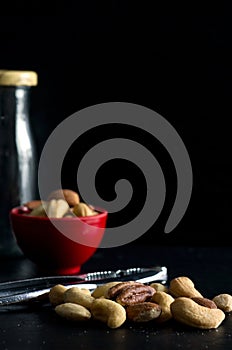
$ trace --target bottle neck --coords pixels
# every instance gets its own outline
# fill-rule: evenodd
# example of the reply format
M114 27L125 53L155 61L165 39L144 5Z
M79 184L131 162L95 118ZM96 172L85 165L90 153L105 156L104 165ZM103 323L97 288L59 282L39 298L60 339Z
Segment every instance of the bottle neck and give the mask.
M13 120L16 118L21 118L25 119L28 118L29 110L30 88L31 87L23 86L0 86L0 117L5 119L6 120Z

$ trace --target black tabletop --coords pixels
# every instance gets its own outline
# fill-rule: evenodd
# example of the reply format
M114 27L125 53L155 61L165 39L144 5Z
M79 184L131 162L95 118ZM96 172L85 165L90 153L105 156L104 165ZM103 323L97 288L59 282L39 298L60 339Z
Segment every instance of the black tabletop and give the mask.
M103 324L95 322L85 323L72 323L59 318L49 304L41 306L7 310L0 309L0 349L6 350L23 349L90 349L146 349L224 349L232 349L232 315L228 314L223 322L216 330L202 330L185 327L172 320L165 324L159 325L151 322L146 324L131 324L127 323L116 329L111 329ZM94 256L82 266L82 272L89 271L139 266L164 265L168 268L168 275L169 279L180 276L187 276L191 278L200 292L206 297L211 298L216 295L222 293L232 294L232 276L231 272L232 262L232 247L201 247L153 246L130 244L122 247L98 250ZM46 273L39 270L34 264L23 257L15 259L1 260L0 282L45 275Z

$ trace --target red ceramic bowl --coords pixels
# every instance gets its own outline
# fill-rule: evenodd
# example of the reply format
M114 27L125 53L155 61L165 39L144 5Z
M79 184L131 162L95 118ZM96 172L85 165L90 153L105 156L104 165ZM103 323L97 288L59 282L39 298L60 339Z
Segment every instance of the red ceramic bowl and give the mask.
M52 219L56 225L57 219L62 226L62 232L53 224L49 218L45 217L41 217L29 216L23 213L21 207L16 207L11 210L10 215L12 229L18 245L21 249L25 256L38 265L43 270L56 274L73 274L78 272L83 264L94 254L102 239L104 234L108 213L104 210L97 210L100 213L95 216ZM87 237L86 243L90 242L90 245L84 244L82 240L78 240ZM83 223L89 224L83 226ZM61 233L65 231L67 234Z

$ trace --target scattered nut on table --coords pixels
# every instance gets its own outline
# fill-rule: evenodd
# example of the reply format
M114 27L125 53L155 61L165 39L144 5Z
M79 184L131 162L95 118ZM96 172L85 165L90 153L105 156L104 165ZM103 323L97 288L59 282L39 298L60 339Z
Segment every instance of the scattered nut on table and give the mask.
M121 327L125 322L139 323L144 324L154 322L157 327L167 321L178 322L189 327L204 329L214 329L220 326L225 318L232 310L232 296L229 294L222 294L215 296L212 300L202 296L200 292L196 289L192 280L186 276L180 276L170 281L169 286L164 286L167 288L161 288L162 285L158 283L153 283L149 285L133 281L121 282L123 281L112 281L98 287L91 292L87 290L83 290L77 286L73 287L67 287L58 284L50 289L49 296L50 303L54 308L56 313L61 317L70 320L75 321L88 320L104 322L108 327L113 329Z
M128 320L135 322L139 322L143 323L144 322L148 322L152 320L157 319L160 315L162 311L161 307L157 304L153 302L141 302L143 303L132 304L127 307L126 310Z
M137 284L128 286L121 290L121 292L117 295L116 300L120 305L126 306L136 304L147 301L152 297L155 292L154 288L150 287L150 286Z
M103 285L98 286L95 290L94 289L92 293L91 293L94 298L98 298L103 297L107 298L108 296L109 289L114 286L120 283L121 282L115 281L111 281L113 282L109 282Z
M155 283L151 283L150 286L151 287L155 289L157 291L167 292L166 293L168 292L168 287L165 285L161 283L153 282Z
M155 302L156 303L160 306L162 311L160 315L157 319L156 321L162 323L167 321L171 319L172 318L172 314L170 306L175 299L172 296L165 292L161 291L157 291L152 297L151 301Z
M78 304L72 303L62 303L64 304L57 305L55 308L55 312L62 317L68 320L75 321L85 321L90 319L91 318L91 314L89 310L85 308L85 307Z
M209 308L205 306L200 305L190 298L184 297L177 297L171 305L171 311L174 319L188 326L203 329L208 329L217 328L222 322L225 318L225 313L221 310L217 308Z
M198 304L202 306L206 306L205 307L214 309L218 307L217 306L214 301L207 298L199 297L193 297L192 300L196 302Z
M126 288L130 286L134 286L136 285L143 286L143 284L139 282L131 281L127 281L125 282L121 282L117 283L109 288L105 296L110 299L116 299L120 294Z
M199 291L195 288L193 281L189 278L185 276L181 276L173 279L170 281L169 292L173 297L190 297L188 298L197 297L203 297Z
M66 302L78 304L87 308L88 309L90 309L92 304L95 299L95 298L85 292L83 292L80 288L76 287L72 287L72 288L67 289L64 294L64 300L65 304Z
M232 296L226 293L225 293L217 295L213 298L213 302L217 305L218 308L227 313L231 312L232 310Z
M91 311L93 318L102 322L106 323L108 327L113 328L117 328L121 326L126 320L126 312L125 308L116 302L111 300L102 298L98 298L92 303L91 307Z
M54 306L56 306L60 304L64 303L64 293L66 292L67 288L64 286L60 284L58 284L51 288L48 295L50 303Z

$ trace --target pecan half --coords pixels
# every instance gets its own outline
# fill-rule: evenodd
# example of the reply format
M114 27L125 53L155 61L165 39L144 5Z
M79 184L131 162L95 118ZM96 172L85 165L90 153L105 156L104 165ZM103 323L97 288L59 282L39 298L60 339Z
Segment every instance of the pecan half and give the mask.
M151 287L147 285L134 284L126 287L121 290L116 299L116 301L120 304L124 306L126 306L139 303L144 302L148 300L152 297L155 292L154 288Z
M214 301L210 300L211 299L196 297L192 297L194 298L190 298L198 304L202 306L204 306L208 308L213 309L217 308L217 306Z
M141 303L130 305L128 306L126 310L128 320L135 322L146 322L150 321L159 317L161 313L161 308L158 304L150 302L143 302L145 303Z
M134 281L129 281L125 282L120 282L113 286L109 288L107 292L106 297L110 299L115 299L121 292L124 288L133 285L143 285L142 283Z

